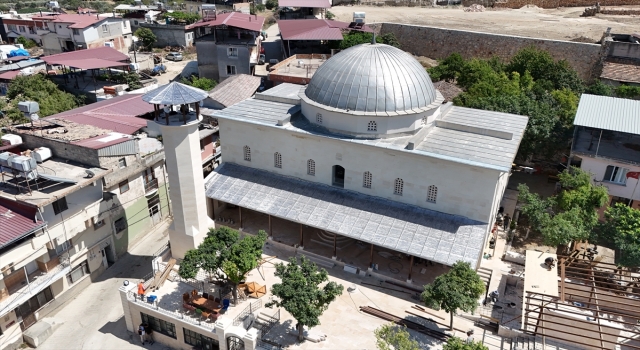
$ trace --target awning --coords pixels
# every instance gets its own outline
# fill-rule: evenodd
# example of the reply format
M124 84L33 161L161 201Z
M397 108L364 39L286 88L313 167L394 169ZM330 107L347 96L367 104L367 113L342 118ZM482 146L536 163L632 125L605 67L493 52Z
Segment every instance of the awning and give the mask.
M128 67L130 63L116 62L102 59L98 59L92 58L94 59L72 60L58 60L53 63L46 63L61 65L81 69L98 69L105 68L124 67Z
M457 261L469 262L475 267L482 252L489 225L463 217L434 211L326 185L307 181L224 162L210 177L206 187L207 197L219 200L287 220L324 230L407 254L452 266Z
M8 71L0 74L0 79L9 80L11 80L18 76L20 73L20 71Z

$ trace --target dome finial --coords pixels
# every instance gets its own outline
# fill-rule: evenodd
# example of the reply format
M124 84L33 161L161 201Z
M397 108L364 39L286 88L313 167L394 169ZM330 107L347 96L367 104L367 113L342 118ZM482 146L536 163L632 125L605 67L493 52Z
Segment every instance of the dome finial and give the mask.
M371 44L374 45L372 44L376 44L376 38L375 29L373 32L372 40Z

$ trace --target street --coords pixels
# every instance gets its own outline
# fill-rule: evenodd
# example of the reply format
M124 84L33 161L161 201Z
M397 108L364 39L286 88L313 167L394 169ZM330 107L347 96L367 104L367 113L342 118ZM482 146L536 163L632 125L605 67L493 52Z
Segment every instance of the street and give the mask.
M118 289L126 279L131 283L136 283L139 279L152 272L151 262L152 256L168 241L167 222L163 222L153 231L145 237L128 253L119 258L114 265L109 268L88 287L47 316L64 323L37 349L89 349L93 350L104 349L170 349L158 343L142 347L138 335L127 331L124 319Z

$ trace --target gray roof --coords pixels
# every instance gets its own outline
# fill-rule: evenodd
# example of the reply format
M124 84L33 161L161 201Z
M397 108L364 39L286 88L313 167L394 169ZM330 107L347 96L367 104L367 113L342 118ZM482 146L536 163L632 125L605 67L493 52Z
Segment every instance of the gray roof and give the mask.
M361 44L342 51L329 59L318 68L309 83L305 93L309 99L322 105L345 110L361 112L375 112L381 115L406 111L417 113L432 108L428 106L436 100L436 91L431 80L424 67L409 54L397 48L381 44Z
M202 101L208 97L207 93L200 89L176 82L173 82L166 85L161 86L143 95L142 100L152 104L159 104L176 105L193 103Z
M20 61L14 63L1 66L0 67L0 72L15 70L21 69L32 66L39 65L43 65L46 63L42 60L38 59L30 59L26 60Z
M222 110L217 110L210 114L212 117L238 120L268 125L276 125L279 120L283 120L289 118L296 113L300 111L300 106L292 104L282 103L259 99L251 98L229 107Z
M574 121L574 125L589 127L600 129L622 132L634 134L640 134L640 101L620 98L582 94Z
M287 220L332 232L355 239L444 264L451 265L460 260L468 262L475 266L483 248L488 225L459 216L437 212L377 197L370 196L322 184L315 183L229 163L223 163L210 178L206 185L206 196L212 198Z
M260 77L243 74L239 74L227 78L210 91L208 95L211 99L219 103L225 107L228 107L253 96L260 85L261 81Z

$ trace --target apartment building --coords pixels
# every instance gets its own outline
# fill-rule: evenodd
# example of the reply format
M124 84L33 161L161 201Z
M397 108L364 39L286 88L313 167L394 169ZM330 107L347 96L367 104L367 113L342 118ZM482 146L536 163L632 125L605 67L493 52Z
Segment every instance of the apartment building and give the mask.
M44 23L40 21L34 21L30 19L8 18L1 18L6 36L5 40L9 43L16 43L17 38L21 37L21 36L34 41L39 44L43 44L40 37L36 31L44 29Z

